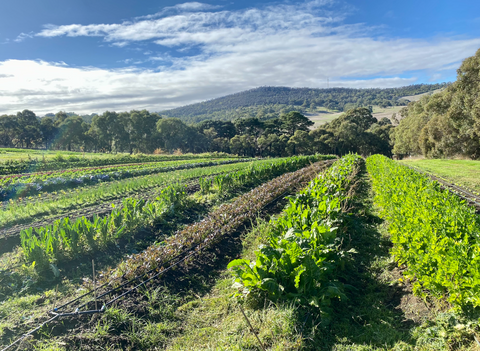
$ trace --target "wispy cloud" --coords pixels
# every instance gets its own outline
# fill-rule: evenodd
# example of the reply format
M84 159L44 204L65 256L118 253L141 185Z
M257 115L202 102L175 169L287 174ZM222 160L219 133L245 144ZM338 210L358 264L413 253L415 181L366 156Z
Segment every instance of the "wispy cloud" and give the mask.
M174 6L165 7L161 11L154 14L143 16L136 17L135 20L152 19L162 17L169 13L176 12L184 12L203 11L207 11L222 8L222 6L218 5L213 5L197 2L188 2L186 3L178 4Z
M81 112L97 112L105 110L125 110L145 108L158 111L263 85L303 87L324 87L326 78L330 78L331 86L356 87L360 88L401 86L417 82L414 76L405 78L409 72L428 71L431 76L439 72L456 68L461 60L473 54L480 45L480 39L437 38L433 40L375 38L371 34L376 30L361 24L345 25L343 21L349 10L333 11L329 1L317 0L294 4L287 3L235 11L228 11L197 2L181 4L158 14L122 23L81 25L75 24L60 26L48 25L36 37L81 36L101 37L111 45L136 49L137 44L153 43L182 54L148 53L146 59L161 64L154 69L144 69L130 66L123 69L109 70L92 67L73 67L40 61L11 60L0 63L0 74L13 74L13 78L2 79L0 86L0 105L4 112L12 112L26 108L45 113L66 110ZM198 49L188 56L190 46ZM125 61L125 65L132 65L137 61Z
M21 42L28 38L33 38L35 34L36 33L30 32L32 33L21 33L20 36L19 34L15 40L14 38L14 42Z

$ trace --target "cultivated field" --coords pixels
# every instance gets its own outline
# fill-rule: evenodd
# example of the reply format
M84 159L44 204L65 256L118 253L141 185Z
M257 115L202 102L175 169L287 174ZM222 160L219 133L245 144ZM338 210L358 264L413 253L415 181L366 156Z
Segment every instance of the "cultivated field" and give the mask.
M0 161L12 160L47 159L53 159L57 158L68 160L72 160L78 158L107 158L112 156L108 153L85 153L69 151L36 150L34 149L8 148L0 148Z
M338 117L344 113L342 112L334 111L323 108L318 107L316 112L305 113L305 116L316 124L311 128L314 129L323 124L330 122ZM372 115L378 120L386 117L390 119L394 113L398 113L404 106L400 106L388 107L384 108L377 106L373 106L373 110Z
M480 302L480 241L480 219L473 208L424 174L378 154L364 159L352 154L339 158L321 155L257 160L220 155L206 155L171 158L144 158L144 162L60 169L61 163L51 163L54 170L20 174L5 174L0 180L3 211L0 220L0 344L8 349L69 350L142 349L193 350L475 350L480 324L475 314ZM435 173L456 165L466 173L478 171L477 164L453 160L428 170ZM417 161L425 168L428 161Z

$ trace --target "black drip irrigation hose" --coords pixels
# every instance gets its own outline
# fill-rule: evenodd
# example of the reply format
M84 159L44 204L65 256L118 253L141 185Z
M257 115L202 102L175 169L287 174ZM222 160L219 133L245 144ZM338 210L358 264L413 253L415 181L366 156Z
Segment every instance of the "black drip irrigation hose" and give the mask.
M44 322L40 325L34 329L31 330L25 334L21 335L23 336L21 337L16 340L11 344L1 350L1 351L5 351L20 343L25 339L30 336L31 336L37 331L42 328L46 324L51 322L58 318L60 316L55 316L51 318Z
M133 292L150 281L154 279L193 256L197 254L202 250L208 246L206 245L197 250L195 249L201 244L197 244L189 250L172 258L166 262L170 262L186 253L191 253L149 278L118 296L103 304L102 309L81 311L78 310L94 300L91 300L77 307L74 312L66 312L58 313L57 311L62 308L68 306L86 296L90 295L94 292L110 283L108 282L99 287L96 288L87 293L68 302L49 312L48 313L54 316L45 321L37 327L24 334L12 343L1 350L2 351L8 350L39 330L45 325L61 317L77 316L84 315L101 313L105 312L107 306L112 304L127 295ZM105 296L134 281L157 269L156 267L150 271L134 278L128 282L103 294L103 295L97 297Z
M111 283L112 281L107 282L76 298L48 312L52 317L28 332L0 351L7 351L19 343L39 330L45 325L61 317L67 317L103 313L105 312L107 307L122 298L137 290L139 288L190 258L196 255L209 246L209 242L215 238L209 240L207 235L207 239L200 243L195 244L187 250L171 258L162 264L160 271L132 288L108 301L102 304L101 309L82 311L79 310L97 299L109 295L122 288L157 270L158 266L133 278L127 282L100 295L95 297L95 300L90 300L80 305L72 312L59 312L59 310L74 303L85 297L90 295ZM259 209L262 210L288 193L294 187L293 185L286 189L283 193L271 200ZM171 264L167 267L163 269L163 265L176 260L178 261ZM323 163L328 166L330 159ZM183 254L185 257L178 260ZM122 276L114 279L120 279L125 276Z

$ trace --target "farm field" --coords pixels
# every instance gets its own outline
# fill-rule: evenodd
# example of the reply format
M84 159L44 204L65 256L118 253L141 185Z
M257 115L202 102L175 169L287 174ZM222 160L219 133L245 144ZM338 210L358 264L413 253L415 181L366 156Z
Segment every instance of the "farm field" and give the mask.
M433 174L446 180L452 183L457 184L480 193L480 161L468 160L429 159L403 159L401 162L407 165L412 166L429 173Z
M237 157L223 153L184 154L162 155L128 154L122 153L112 154L67 152L63 151L56 152L50 151L33 150L38 152L34 153L35 157L31 156L30 149L0 149L4 151L5 158L2 159L0 154L0 175L7 175L23 173L45 172L50 171L63 170L75 168L96 167L125 164L140 164L150 162L157 162L187 160L191 160L204 158L213 159L231 157Z
M333 111L325 108L317 107L315 112L304 113L306 114L304 115L316 124L312 128L316 128L319 126L332 121L342 115L344 112ZM373 110L372 114L378 121L385 117L390 119L394 113L398 113L404 106L400 106L388 107L384 108L377 106L373 106Z
M475 350L480 324L473 310L480 305L478 291L478 260L480 249L475 233L480 232L480 220L471 207L421 174L383 156L375 155L365 159L351 154L339 159L318 155L274 159L254 160L177 170L83 187L85 193L120 184L139 179L151 185L152 192L141 187L132 192L105 193L115 207L100 215L75 217L66 211L61 219L48 221L48 215L38 214L38 219L46 222L33 229L21 229L19 246L0 252L0 344L6 346L16 342L11 349L69 350L140 349L193 350ZM77 188L52 200L77 194ZM32 338L27 333L37 327Z
M420 94L409 96L405 96L399 99L404 99L410 101L416 101L420 100L423 96L430 95L432 95L440 92L444 90L442 87L442 89L438 89L430 92Z
M145 183L141 183L138 190L142 189L150 182L160 188L156 195L151 195L150 199L130 197L118 193L118 180L105 184L100 188L96 185L90 187L86 186L83 191L74 193L79 197L87 193L94 194L109 187L117 191L116 195L122 197L121 206L115 207L111 213L103 217L95 215L90 219L86 217L70 220L69 214L64 214L63 218L31 230L27 228L21 232L21 247L3 253L0 257L0 278L2 282L0 297L3 301L2 308L10 304L7 300L14 304L32 298L32 292L42 290L48 294L49 288L53 287L52 280L61 285L57 291L68 289L70 294L78 293L78 279L82 274L82 268L90 257L97 257L98 269L107 268L102 263L102 259L111 264L142 248L148 247L151 242L166 237L185 222L200 218L208 213L210 209L276 176L299 169L319 160L331 158L311 156L243 162L162 173L163 179L148 176L136 177ZM274 187L267 197L282 194L311 173L304 173L289 181L283 181ZM2 340L14 327L2 310L0 328ZM34 312L20 308L20 317ZM61 203L64 199L57 194L52 203ZM196 185L181 183L190 179L197 179ZM31 203L18 205L18 215L22 208ZM70 284L76 284L76 288L70 291ZM133 189L131 185L123 187L127 190ZM67 279L68 283L64 284L60 278ZM132 179L119 181L124 184ZM38 214L38 218L42 219L47 217ZM251 210L251 206L246 205L245 209ZM45 204L40 199L37 204Z
M107 158L112 156L108 153L86 153L70 151L39 150L33 149L9 148L0 148L0 161L13 160L25 160L31 158L44 159L52 159L61 157L67 159L70 157L72 158L76 157L81 158Z

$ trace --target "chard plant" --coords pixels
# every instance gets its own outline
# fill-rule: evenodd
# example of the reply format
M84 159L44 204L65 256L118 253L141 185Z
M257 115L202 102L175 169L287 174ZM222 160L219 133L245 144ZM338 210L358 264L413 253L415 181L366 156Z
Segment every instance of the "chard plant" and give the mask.
M344 260L351 252L345 252L342 248L342 240L341 229L349 215L344 210L351 197L350 189L362 159L356 155L348 155L337 161L324 173L315 178L305 190L289 198L289 204L279 218L274 221L273 230L268 233L267 238L268 244L262 246L255 252L256 260L252 262L245 259L234 260L228 265L235 278L235 287L241 291L235 296L243 297L255 293L264 292L272 301L289 300L299 304L315 306L327 317L332 299L340 299L345 298L343 286L337 279L338 271L342 269Z

